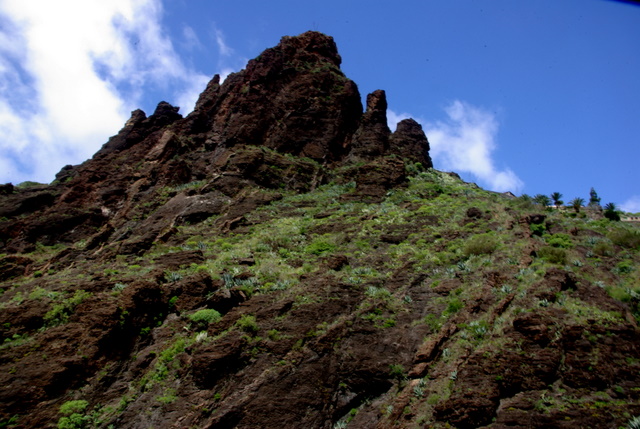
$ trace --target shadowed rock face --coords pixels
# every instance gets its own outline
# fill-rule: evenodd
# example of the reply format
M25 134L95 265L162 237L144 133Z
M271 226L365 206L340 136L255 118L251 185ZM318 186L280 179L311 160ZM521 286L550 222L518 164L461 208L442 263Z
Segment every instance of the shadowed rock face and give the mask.
M391 152L396 154L403 158L422 163L423 167L432 169L433 165L429 153L429 144L420 124L412 119L405 119L398 123L396 130L390 138L391 144Z
M367 106L358 128L353 136L349 154L352 159L371 159L382 155L388 152L389 148L389 138L391 133L387 125L387 119L386 112L387 108L386 93L381 90L377 90L367 96Z

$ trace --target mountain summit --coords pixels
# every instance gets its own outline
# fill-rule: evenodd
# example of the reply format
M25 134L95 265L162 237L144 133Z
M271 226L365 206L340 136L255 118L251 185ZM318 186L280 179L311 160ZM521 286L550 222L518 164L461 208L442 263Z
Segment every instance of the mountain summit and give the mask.
M640 299L640 234L636 227L604 219L599 211L581 207L551 209L527 199L485 191L453 174L433 170L427 137L416 120L403 120L392 133L387 124L385 91L369 93L364 109L357 86L340 71L341 59L332 38L314 31L283 39L221 83L218 75L209 82L192 113L183 118L178 108L162 101L151 115L137 109L119 132L83 165L63 167L52 184L0 185L0 427L17 428L416 428L617 428L640 420Z

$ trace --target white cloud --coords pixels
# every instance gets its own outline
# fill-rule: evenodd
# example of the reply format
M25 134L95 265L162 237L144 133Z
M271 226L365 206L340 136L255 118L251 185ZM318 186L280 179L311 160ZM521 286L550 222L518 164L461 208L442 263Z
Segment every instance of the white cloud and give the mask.
M408 119L412 117L410 114L404 113L397 113L389 109L387 111L387 124L390 130L394 131L396 128L398 123L405 119Z
M227 57L233 55L233 49L232 49L227 45L223 34L219 29L215 29L215 34L216 42L218 46L221 56Z
M185 25L183 28L183 33L184 43L188 50L196 50L203 49L203 46L196 32L191 26Z
M621 204L621 210L622 210L629 213L640 213L640 196L636 195L635 195L626 200L625 202Z
M110 1L68 0L46 1L2 0L0 4L0 182L29 180L50 181L63 164L80 162L91 156L107 139L121 128L132 110L140 106L142 96L147 89L157 88L170 94L166 99L181 106L183 115L190 111L209 78L190 69L184 65L162 28L162 0L118 0Z
M482 109L461 101L455 101L444 109L448 117L445 121L430 122L423 120L415 119L421 122L430 144L431 149L430 154L436 168L456 172L462 174L467 173L472 175L484 186L492 190L500 192L510 191L515 193L520 191L524 185L514 172L508 168L498 169L493 159L493 153L497 146L495 141L498 130L498 122L493 114ZM390 124L410 116L407 114L399 114L389 111L388 117Z
M180 112L183 114L190 112L194 107L199 95L203 92L211 78L209 76L201 75L192 76L192 81L186 83L187 85L181 94L177 96L176 102L181 108ZM188 108L184 110L183 105Z

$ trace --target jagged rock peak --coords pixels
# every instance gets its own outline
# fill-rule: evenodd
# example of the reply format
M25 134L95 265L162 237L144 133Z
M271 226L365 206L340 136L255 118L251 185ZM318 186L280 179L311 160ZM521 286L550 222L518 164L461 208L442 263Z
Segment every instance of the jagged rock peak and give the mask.
M326 60L332 63L338 68L342 61L335 42L332 37L316 31L309 31L295 37L287 36L282 37L278 46L285 56L292 57L296 57L300 59L309 59L313 56Z
M426 168L432 168L433 164L429 154L430 146L422 127L418 122L410 118L403 120L397 124L396 130L392 135L390 139L390 151L395 154L403 158L411 160L415 162L419 162Z
M194 140L209 147L233 147L239 145L262 145L281 152L307 157L324 162L332 162L368 160L390 154L390 133L386 116L387 104L385 91L377 90L368 95L366 110L363 115L360 95L356 84L345 76L339 67L341 59L333 38L317 32L310 31L294 37L284 36L277 46L268 49L249 62L244 70L231 74L221 85L218 74L214 77L200 97L193 112L188 118L188 133L195 135ZM409 159L429 165L428 142L420 128L411 132L400 132L403 138L396 141L405 149L393 153L408 153ZM409 153L410 148L418 151L413 154Z
M130 128L135 126L146 119L147 119L146 113L142 110L141 109L137 109L133 111L132 111L130 117L125 124L124 128Z
M240 72L229 75L220 86L218 77L214 77L198 101L195 109L188 119L188 130L200 141L210 147L232 147L238 145L262 145L278 151L320 160L336 161L344 158L347 142L358 126L362 113L362 105L356 84L347 78L339 68L341 61L333 38L316 32L308 32L294 37L283 37L279 45L266 50L255 59L248 62L247 67Z
M387 124L387 106L386 95L383 90L377 90L367 95L367 105L366 110L361 119L359 127L353 137L351 144L351 150L349 154L349 159L354 160L375 158L384 154L388 151L390 131Z

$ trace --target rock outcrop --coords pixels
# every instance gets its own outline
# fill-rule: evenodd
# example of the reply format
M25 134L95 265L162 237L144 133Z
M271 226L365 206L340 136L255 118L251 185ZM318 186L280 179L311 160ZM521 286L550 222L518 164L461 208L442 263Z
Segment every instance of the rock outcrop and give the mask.
M378 163L387 155L396 155L409 162L419 162L426 168L431 167L428 140L415 121L402 121L392 135L386 124L387 105L384 91L378 90L368 96L364 115L358 87L340 71L341 58L332 38L317 32L308 32L296 37L284 37L278 46L266 50L239 72L231 74L221 85L219 76L215 75L199 98L194 111L184 118L178 113L178 108L164 102L159 103L154 113L148 117L140 110L135 110L121 131L114 136L89 160L78 166L67 166L62 169L53 185L36 191L2 192L9 195L0 199L0 214L9 220L0 223L0 244L11 252L32 250L37 242L48 245L57 242L71 243L90 238L91 232L108 224L116 237L124 237L136 218L146 217L156 205L159 193L172 192L167 189L198 182L208 191L218 190L226 206L234 206L233 198L248 185L269 189L311 189L331 179L333 168L359 161ZM375 188L374 197L405 179L400 165L401 178L395 168L392 177L359 175L367 184L368 193ZM164 216L160 226L148 232L147 247L185 214L177 213ZM203 215L187 215L191 221L207 218ZM181 207L180 211L195 212L199 209ZM209 194L206 198L210 207L216 206ZM26 214L24 218L14 222L14 216Z

